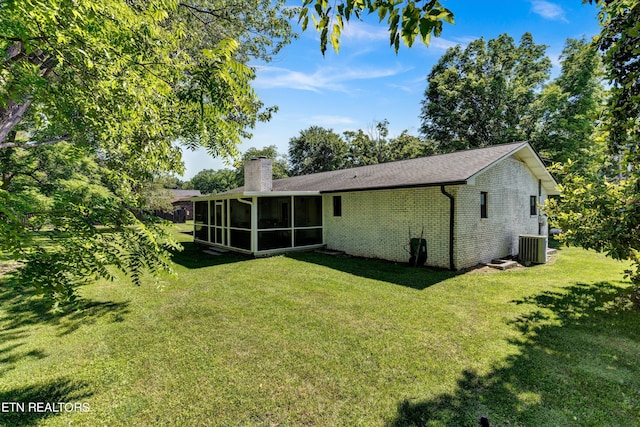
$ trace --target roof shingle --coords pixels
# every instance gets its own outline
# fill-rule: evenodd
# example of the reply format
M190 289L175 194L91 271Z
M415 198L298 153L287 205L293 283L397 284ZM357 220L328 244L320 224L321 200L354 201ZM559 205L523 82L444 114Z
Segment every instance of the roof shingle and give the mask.
M426 157L325 172L273 180L273 191L307 191L330 192L371 190L375 189L458 184L464 183L470 178L499 160L529 144L525 142L519 142ZM244 192L244 186L225 193L233 193Z

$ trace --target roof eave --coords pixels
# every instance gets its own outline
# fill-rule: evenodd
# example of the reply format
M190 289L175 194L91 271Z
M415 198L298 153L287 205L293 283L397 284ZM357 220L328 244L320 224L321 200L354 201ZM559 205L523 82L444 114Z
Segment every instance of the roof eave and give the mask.
M263 197L268 196L294 196L298 195L302 196L307 195L319 195L321 191L313 190L303 190L299 191L293 190L285 190L281 191L273 190L275 191L259 192L253 191L238 193L246 197L261 196Z
M389 186L379 186L373 187L355 188L339 189L319 191L322 194L340 193L353 192L374 191L395 189L414 188L434 187L454 185L463 185L467 184L467 180L457 180L455 181L438 182L428 183L424 183L408 184Z
M469 177L466 181L474 181L476 177L505 159L513 155L516 155L521 158L541 181L542 181L542 185L548 195L559 195L560 193L557 189L558 183L544 165L543 161L538 154L528 142L522 142L522 144L514 147L514 149L507 153L484 168L478 171Z

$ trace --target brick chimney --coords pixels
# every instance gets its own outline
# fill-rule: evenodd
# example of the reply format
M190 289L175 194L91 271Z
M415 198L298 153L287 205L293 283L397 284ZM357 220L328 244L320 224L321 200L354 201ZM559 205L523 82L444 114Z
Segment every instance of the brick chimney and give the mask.
M245 165L244 175L245 181L244 188L245 186L245 191L266 192L272 191L272 160L265 157L260 157L249 160Z

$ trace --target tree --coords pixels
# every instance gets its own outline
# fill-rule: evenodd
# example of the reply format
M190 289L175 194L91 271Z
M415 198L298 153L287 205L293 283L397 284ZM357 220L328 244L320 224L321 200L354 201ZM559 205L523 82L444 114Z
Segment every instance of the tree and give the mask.
M369 138L374 148L374 152L376 156L377 163L382 163L388 161L389 156L388 149L388 140L387 140L389 133L388 127L389 123L387 119L380 121L375 121L370 127L368 132Z
M151 181L153 182L144 183L142 187L141 194L143 201L143 209L148 212L152 212L155 214L156 212L173 213L173 206L172 204L173 194L170 189L164 188L161 184Z
M471 42L464 50L459 46L448 49L429 74L421 116L422 121L421 132L426 139L438 142L437 151L444 152L528 139L532 133L534 121L528 120L533 102L544 81L549 77L551 62L545 55L546 46L535 44L530 33L524 33L518 46L509 35L505 34L486 42L482 38Z
M348 148L347 155L346 166L351 167L361 166L420 157L434 153L431 146L415 136L410 136L406 130L401 133L398 137L392 138L388 138L389 132L388 128L389 122L385 118L383 121L375 122L371 125L367 133L360 129L356 132L352 131L347 131L343 133Z
M287 18L291 14L282 1L238 0L228 2L201 0L107 0L99 2L85 0L0 1L0 154L4 171L0 185L0 251L7 251L26 264L19 274L51 298L72 299L74 287L93 277L113 277L109 265L129 273L137 283L144 268L168 268L167 250L177 247L156 219L145 214L145 183L162 173L183 171L180 150L171 143L175 140L189 147L202 146L215 155L235 155L236 145L257 120L267 120L273 109L264 109L250 86L255 72L244 64L252 56L267 60L293 37ZM48 241L32 238L30 224L46 224ZM67 175L61 175L45 163L54 156Z
M319 172L335 170L343 168L345 165L346 154L348 149L347 145L343 139L331 129L327 129L317 126L312 126L307 129L301 131L299 136L291 138L289 142L289 155L292 175L304 175Z
M361 128L357 131L347 131L343 132L344 139L348 147L346 162L346 166L353 167L363 166L378 163L378 154L375 146L369 135L367 135Z
M601 59L596 47L586 40L568 39L560 57L561 67L560 76L545 86L533 108L536 125L530 141L540 154L551 162L565 163L570 158L578 168L584 168L593 161L594 147L594 132L604 99L604 90L602 86L602 70Z
M356 132L348 131L342 133L345 137L348 148L346 165L350 167L381 163L388 161L389 153L388 141L387 139L389 132L388 127L389 123L387 119L380 121L375 121L370 125L366 135L362 128Z
M254 158L265 157L272 160L272 179L279 179L289 177L289 165L285 156L278 153L276 145L271 145L260 149L253 147L249 148L242 156L241 160L236 164L236 174L237 176L236 181L239 186L244 185L244 166L246 162Z
M246 128L251 126L259 116L260 104L249 85L254 72L233 59L243 52L235 39L221 39L218 32L221 22L209 26L202 20L215 18L214 5L196 0L191 3L172 0L156 0L144 3L113 0L102 2L60 0L62 1L4 2L0 5L0 49L3 53L3 82L0 94L0 147L16 143L7 139L29 109L33 118L46 117L31 122L29 142L40 143L64 139L96 145L107 152L116 148L104 141L131 141L127 148L118 143L118 150L136 149L135 144L143 144L166 156L170 150L163 145L167 139L179 138L189 145L202 144L215 154L233 154L235 145Z
M163 188L168 189L181 189L184 184L179 178L172 174L161 174L154 177L152 182Z
M235 171L228 169L215 170L211 169L206 169L197 173L191 180L191 186L197 190L204 194L212 194L226 191L238 187L239 185Z
M404 130L397 138L392 138L389 142L389 161L393 161L409 159L432 155L435 154L434 145L428 141L424 141L417 137L412 135L409 135L407 130Z
M548 211L553 223L565 232L560 237L566 242L603 252L616 259L630 260L633 267L626 272L635 286L634 301L640 305L640 89L640 3L635 0L597 1L602 29L595 45L604 53L605 71L611 85L608 109L601 134L605 136L608 147L607 159L598 173L587 175L567 164L562 172L567 176L563 182L561 199L550 204ZM615 174L611 174L607 164L615 165Z

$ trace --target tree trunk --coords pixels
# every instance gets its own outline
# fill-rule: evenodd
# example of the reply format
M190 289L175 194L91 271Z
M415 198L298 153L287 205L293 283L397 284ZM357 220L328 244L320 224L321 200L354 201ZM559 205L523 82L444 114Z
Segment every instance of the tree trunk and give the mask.
M32 103L31 96L27 96L24 100L8 100L6 108L0 108L0 149L15 146L15 143L7 142L7 138L14 128L22 119L24 114ZM40 67L39 73L41 78L47 79L52 72L56 64L56 59L52 56L45 53L40 50L27 54L25 52L24 46L22 42L16 42L8 47L5 52L6 56L4 62L8 63L22 61L27 61Z
M24 114L31 104L31 99L27 99L24 103L16 103L10 100L6 109L0 109L0 149L5 148L5 141L15 126L21 121Z

